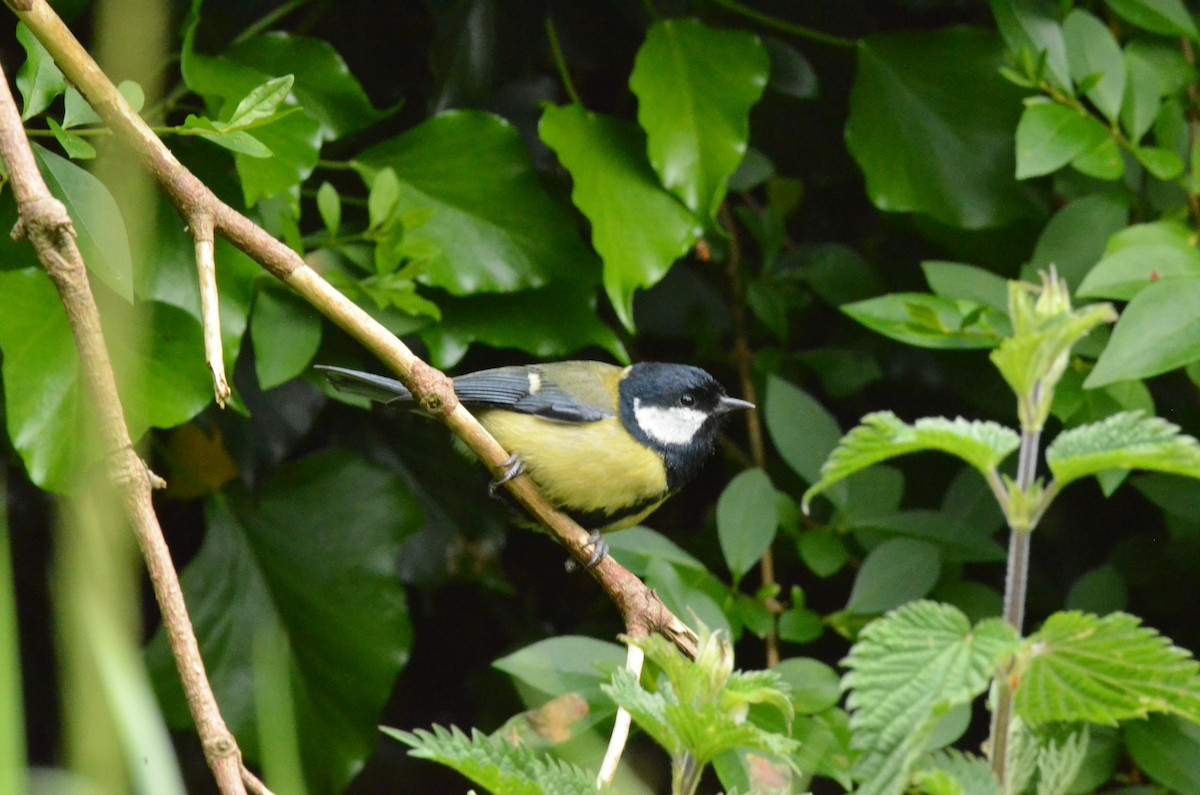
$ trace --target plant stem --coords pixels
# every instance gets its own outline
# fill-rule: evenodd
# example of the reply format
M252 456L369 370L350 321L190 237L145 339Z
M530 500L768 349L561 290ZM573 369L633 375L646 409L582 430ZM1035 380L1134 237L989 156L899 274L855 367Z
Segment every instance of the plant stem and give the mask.
M1023 624L1028 578L1028 568L1032 527L1020 527L1010 518L1010 541L1008 555L1004 603L1004 620L1021 633ZM997 702L990 731L991 768L1003 786L1006 776L1009 729L1012 717L1013 688L1008 679L1009 670L1004 666L997 674ZM1025 428L1022 432L1018 456L1018 469L1015 487L1019 493L1028 494L1034 483L1039 450L1041 430Z
M555 27L551 18L547 16L545 26L556 68L565 89L573 104L583 107L582 101L571 79L560 44Z
M823 44L844 48L853 48L857 45L854 40L825 33L794 23L779 19L743 5L735 0L712 0L713 3L728 10L746 17L775 30Z

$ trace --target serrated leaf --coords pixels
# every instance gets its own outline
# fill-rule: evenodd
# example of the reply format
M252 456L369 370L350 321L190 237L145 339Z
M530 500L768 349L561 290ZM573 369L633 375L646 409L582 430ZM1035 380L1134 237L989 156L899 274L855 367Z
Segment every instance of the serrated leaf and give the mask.
M927 795L1003 795L1004 791L991 770L989 761L985 758L951 749L935 752L920 763L913 783Z
M1069 792L1087 753L1089 737L1089 731L1086 724L1080 727L1065 728L1055 731L1034 733L1038 749L1036 770L1037 769L1036 795L1065 795Z
M252 660L255 638L265 625L281 627L293 652L291 678L306 778L311 792L340 792L375 746L377 719L407 658L413 637L403 588L396 576L395 562L402 540L422 527L425 515L399 476L342 453L325 453L280 467L251 494L240 486L228 486L207 504L208 524L201 549L183 572L181 581L212 685L222 705L222 713L246 753L255 756L258 713L253 694L242 682ZM162 630L147 647L147 658L174 726L192 725Z
M657 21L649 28L630 77L630 88L638 98L638 121L647 134L648 157L664 186L675 194L693 213L713 220L726 192L727 181L745 155L749 131L749 110L759 99L767 82L770 59L757 37L738 30L715 30L694 19Z
M851 712L852 747L862 751L854 766L854 777L861 782L860 795L896 795L904 790L910 773L938 719L955 707L969 703L986 688L998 661L1017 647L1016 631L999 619L989 619L973 626L957 608L926 601L908 604L867 625L844 663L849 669L841 686L851 692L846 703Z
M779 522L774 487L764 469L753 468L742 472L731 481L722 492L717 505L716 521L721 550L735 582L739 581L763 555L774 539Z
M1055 722L1085 722L1109 725L1159 712L1176 714L1200 722L1200 666L1186 650L1173 646L1169 640L1148 627L1140 626L1140 619L1121 612L1102 617L1071 611L1054 613L1039 630L1026 641L1028 661L1016 691L1016 712L1031 726Z
M1112 306L1106 303L1090 305L1053 317L1036 328L1018 333L1004 340L990 355L991 360L1015 394L1023 398L1030 396L1038 386L1052 389L1061 375L1072 347L1096 327L1115 320L1116 314ZM1014 290L1022 289L1014 283Z
M67 87L65 77L43 45L23 22L18 22L16 29L16 36L26 53L26 59L17 72L15 83L23 99L21 119L26 121L46 109Z
M1019 446L1020 438L1015 431L993 422L970 421L960 418L953 420L937 417L923 418L910 425L898 419L892 412L884 411L866 415L857 427L844 436L822 468L821 479L805 493L801 504L806 508L813 496L852 474L887 459L914 452L933 450L944 452L961 458L986 476L1002 461Z
M1143 469L1200 478L1200 443L1193 437L1181 434L1179 427L1163 419L1137 411L1119 413L1102 421L1063 431L1046 450L1046 462L1057 483L1062 486L1084 477L1112 469Z
M703 233L698 220L671 194L662 188L644 155L644 145L637 130L612 118L589 112L576 105L546 107L539 124L539 136L551 148L573 179L572 201L592 224L592 243L604 262L603 281L610 300L625 328L633 329L632 303L635 291L658 284L676 260L685 254Z
M474 728L469 738L458 728L447 729L435 725L432 732L419 729L412 733L383 727L384 733L410 746L410 755L448 766L487 790L508 795L587 795L595 792L594 774L565 762L551 758L538 758L529 747L511 745L502 737L484 735Z

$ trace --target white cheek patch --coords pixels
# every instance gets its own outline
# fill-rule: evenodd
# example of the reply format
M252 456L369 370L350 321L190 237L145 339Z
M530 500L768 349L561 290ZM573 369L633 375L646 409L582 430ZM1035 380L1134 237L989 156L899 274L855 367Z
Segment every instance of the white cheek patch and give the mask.
M696 409L678 406L665 408L653 406L642 406L640 399L634 399L634 415L637 423L651 439L661 444L674 445L687 445L704 424L708 417L705 413Z

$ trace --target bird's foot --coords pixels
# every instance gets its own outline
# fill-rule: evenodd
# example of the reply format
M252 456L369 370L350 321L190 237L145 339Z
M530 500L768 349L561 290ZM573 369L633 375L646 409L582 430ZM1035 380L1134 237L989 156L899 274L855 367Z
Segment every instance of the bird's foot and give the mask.
M489 484L488 489L488 493L490 497L496 498L498 490L503 484L511 480L521 474L525 471L525 464L517 455L513 454L499 465L502 472L501 476L492 480Z
M603 539L602 535L599 530L594 530L589 534L589 538L583 549L591 548L592 551L587 561L584 565L584 570L590 570L600 563L609 553L609 546L607 541ZM566 571L574 571L578 565L574 559L568 559L565 564Z

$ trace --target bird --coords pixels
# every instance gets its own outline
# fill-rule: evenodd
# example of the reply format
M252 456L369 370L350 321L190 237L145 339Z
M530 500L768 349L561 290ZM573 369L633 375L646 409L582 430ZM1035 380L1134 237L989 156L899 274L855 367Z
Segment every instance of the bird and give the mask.
M594 551L588 565L595 565L608 551L599 534L637 525L694 478L713 451L722 418L731 411L754 409L753 403L729 396L717 380L702 368L675 363L641 362L624 367L596 361L567 361L499 367L453 377L454 393L511 456L491 489L519 474L527 473L550 503L589 532ZM335 389L388 405L414 405L413 395L401 382L385 376L329 365L317 365Z

